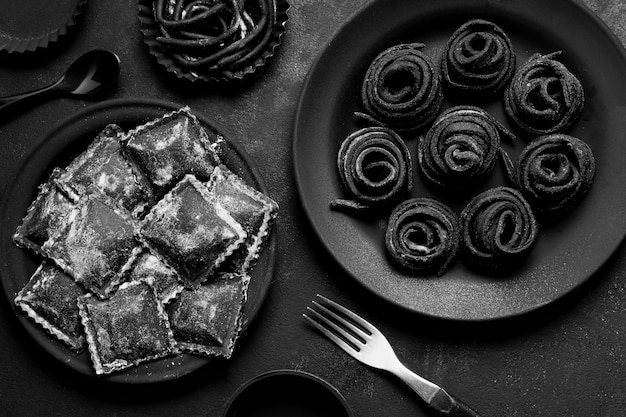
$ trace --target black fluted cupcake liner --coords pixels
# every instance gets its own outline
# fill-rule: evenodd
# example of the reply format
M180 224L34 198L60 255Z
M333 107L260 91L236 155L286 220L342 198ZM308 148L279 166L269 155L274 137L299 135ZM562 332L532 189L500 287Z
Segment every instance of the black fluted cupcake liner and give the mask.
M66 0L62 1L25 2L17 4L15 8L20 10L2 10L2 16L0 20L0 49L12 53L21 53L45 48L57 41L62 36L66 35L70 28L77 24L80 15L87 0ZM22 17L29 19L27 24L21 22Z
M231 21L218 14L232 11L236 1L215 2L211 7L200 1L180 2L182 11L179 17L174 0L139 0L139 11L138 16L145 43L149 51L163 68L178 78L194 82L220 82L237 81L249 76L268 63L278 47L286 30L288 4L287 0L258 0L258 10L234 13ZM166 11L160 10L159 5Z

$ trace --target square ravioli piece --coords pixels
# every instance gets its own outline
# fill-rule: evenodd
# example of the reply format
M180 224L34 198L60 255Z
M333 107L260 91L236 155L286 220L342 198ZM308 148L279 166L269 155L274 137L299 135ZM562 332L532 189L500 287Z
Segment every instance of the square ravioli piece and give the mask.
M245 272L253 266L269 236L273 222L278 212L278 205L272 199L245 183L243 179L222 165L215 168L208 184L209 190L213 192L222 206L229 212L234 219L242 225L247 234L246 242L236 250L220 268L220 271Z
M29 206L25 216L13 235L13 239L16 244L21 247L32 250L38 254L43 255L42 246L54 231L60 228L63 223L62 219L70 212L74 205L70 199L59 190L55 184L55 180L63 171L57 168L53 172L48 181L40 186L35 200Z
M164 357L173 353L175 344L164 309L157 297L155 290L148 282L138 281L123 283L116 293L106 300L99 300L89 293L78 299L79 311L85 331L88 346L94 369L97 374L106 374L125 369L144 362Z
M208 179L219 159L206 130L202 126L196 117L190 111L187 106L177 111L167 114L161 118L151 121L128 132L126 140L125 151L128 157L143 174L148 178L157 194L162 195L166 192L187 174L192 174L199 178ZM212 140L217 141L215 134Z
M121 152L121 141L124 134L118 125L107 125L97 136L87 149L70 163L56 181L61 189L74 200L78 200L82 196L90 192L101 192L120 207L138 216L145 211L154 198L149 184L145 178L136 175L131 165L123 156Z
M159 299L164 304L168 302L178 294L184 288L179 278L179 274L172 268L163 262L160 257L154 255L149 250L145 250L136 258L128 272L128 281L139 281L148 279L152 279L152 284L156 291Z
M222 274L219 278L203 285L199 288L194 290L184 290L168 305L167 310L171 328L179 350L210 357L217 357L230 358L240 331L243 307L247 299L247 290L250 279L247 274Z
M136 239L136 230L128 214L115 208L98 197L91 195L82 198L64 219L64 225L44 243L43 249L48 257L87 289L102 298L107 297L121 282L124 273L141 250L141 246Z
M168 264L176 269L186 287L196 288L236 249L242 244L246 236L245 231L222 206L204 184L191 175L187 175L183 180L152 208L149 214L142 220L139 233L141 237L153 251L163 257Z
M70 277L50 262L44 261L37 269L28 282L15 298L15 305L33 321L55 337L66 344L75 351L80 351L83 347L85 338L78 310L77 298L86 294L85 290Z

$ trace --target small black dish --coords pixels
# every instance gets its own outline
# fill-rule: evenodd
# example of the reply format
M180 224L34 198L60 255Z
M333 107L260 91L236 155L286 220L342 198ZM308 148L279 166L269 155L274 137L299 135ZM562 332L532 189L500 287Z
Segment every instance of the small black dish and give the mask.
M340 417L354 417L344 398L339 391L327 382L316 376L305 372L288 369L272 371L259 375L248 381L237 390L229 400L222 417L290 417L294 416L307 417L323 417L327 416Z

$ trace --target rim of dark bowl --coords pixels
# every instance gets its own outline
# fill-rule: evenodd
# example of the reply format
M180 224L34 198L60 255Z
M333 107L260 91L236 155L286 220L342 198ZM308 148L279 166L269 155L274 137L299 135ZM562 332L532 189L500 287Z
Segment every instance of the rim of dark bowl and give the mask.
M289 369L274 370L257 375L241 385L231 396L228 400L221 417L233 417L238 408L238 401L244 398L244 394L254 387L270 379L285 379L285 377L294 381L300 379L315 383L327 393L336 399L338 403L347 417L353 417L353 414L349 407L347 402L343 395L335 387L325 380L318 376L305 371Z

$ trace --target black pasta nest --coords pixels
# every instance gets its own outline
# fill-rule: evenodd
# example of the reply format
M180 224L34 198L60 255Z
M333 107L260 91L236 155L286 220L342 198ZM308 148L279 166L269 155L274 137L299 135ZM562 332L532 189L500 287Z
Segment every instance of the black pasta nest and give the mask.
M528 256L539 237L540 224L554 221L579 203L592 185L596 164L591 148L582 140L563 133L580 117L584 104L584 93L581 81L558 59L562 53L534 54L517 69L515 52L509 38L498 25L483 19L473 19L462 24L449 39L438 64L424 52L425 44L403 43L391 46L379 53L366 69L360 93L362 111L354 112L359 121L370 125L347 136L341 144L337 159L338 172L347 197L331 201L331 207L357 212L391 213L386 223L385 244L392 263L412 275L442 274L460 252L470 264L493 272L510 271ZM449 94L464 103L485 102L486 98L501 99L509 122L528 142L515 163L501 145L501 139L512 144L517 135L483 109L474 105L462 104L442 110L444 98ZM447 197L469 196L470 200L458 215L442 201L415 196L411 172L418 171L427 185ZM509 184L476 192L492 173L499 159ZM371 137L374 130L392 139L383 147ZM410 160L411 148L404 141L416 139L417 162Z
M446 47L445 54L441 61L442 76L446 85L456 93L472 94L479 97L492 96L503 89L509 81L515 69L516 59L510 39L500 27L491 22L480 19L475 19L467 22L458 28L450 38Z
M159 63L178 77L192 81L211 81L215 82L239 80L253 73L265 65L281 42L287 20L287 10L289 6L286 0L139 0L139 18L146 45Z

